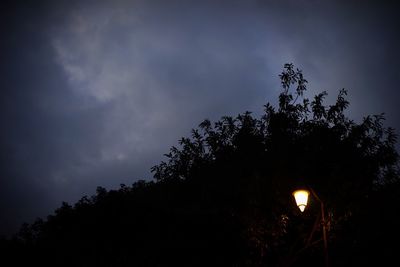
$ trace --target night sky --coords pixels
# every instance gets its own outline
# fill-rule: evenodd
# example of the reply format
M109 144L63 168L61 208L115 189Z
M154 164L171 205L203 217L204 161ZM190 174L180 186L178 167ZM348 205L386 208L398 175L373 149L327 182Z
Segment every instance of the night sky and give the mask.
M347 114L358 122L364 115L386 113L386 125L400 130L400 114L398 104L400 93L398 10L394 1L324 1L320 0L266 1L152 1L148 0L120 1L16 1L12 4L2 4L0 11L0 121L0 234L9 234L16 231L22 222L51 214L64 200L73 203L85 195L92 195L98 185L115 190L122 183L129 185L139 179L151 179L150 167L159 163L172 145L176 145L179 138L185 136L205 118L215 120L225 115L235 115L248 110L260 115L266 102L276 103L280 88L278 75L285 63L291 62L302 69L309 82L307 96L326 90L330 95L327 101L331 103L341 88L348 89L351 105Z

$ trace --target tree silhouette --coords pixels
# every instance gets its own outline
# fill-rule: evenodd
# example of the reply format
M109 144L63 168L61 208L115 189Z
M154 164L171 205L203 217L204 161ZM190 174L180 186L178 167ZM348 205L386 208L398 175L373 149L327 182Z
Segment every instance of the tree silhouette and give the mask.
M262 118L255 118L249 111L234 117L224 117L215 123L205 120L192 133L190 138L183 138L166 155L167 160L152 168L155 181L139 181L130 186L121 185L121 189L108 191L98 187L97 194L89 198L85 196L73 206L65 203L45 220L38 220L31 225L25 224L13 240L2 240L0 244L14 262L29 264L49 264L61 266L266 266L322 266L322 245L318 238L310 242L310 234L318 214L318 206L311 202L304 214L300 214L290 194L298 186L309 186L315 189L324 200L329 218L328 235L332 266L365 266L373 263L381 265L396 259L396 246L391 245L399 235L393 215L400 212L398 155L395 148L396 136L393 129L383 126L384 115L366 116L359 124L351 120L344 113L349 104L344 89L340 90L336 102L328 107L324 105L325 92L317 95L311 100L304 98L307 82L302 73L291 64L285 64L280 77L283 89L277 107L267 103ZM315 237L320 234L320 226L315 225Z

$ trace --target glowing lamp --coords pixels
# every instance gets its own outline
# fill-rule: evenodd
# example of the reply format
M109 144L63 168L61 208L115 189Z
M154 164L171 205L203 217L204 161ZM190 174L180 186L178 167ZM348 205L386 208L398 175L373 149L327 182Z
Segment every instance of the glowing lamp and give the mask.
M308 200L309 192L308 190L297 190L293 192L293 195L295 199L296 203L302 213L304 211L307 205Z

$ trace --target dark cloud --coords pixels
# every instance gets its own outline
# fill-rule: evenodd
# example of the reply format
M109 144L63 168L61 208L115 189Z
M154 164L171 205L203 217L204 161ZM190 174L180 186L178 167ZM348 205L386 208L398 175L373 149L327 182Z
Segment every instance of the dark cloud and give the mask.
M180 136L184 136L204 118L216 119L224 115L234 115L249 109L259 115L266 101L275 102L280 89L277 75L285 62L292 62L303 69L310 83L308 95L327 89L333 98L342 86L348 89L351 102L350 116L358 119L365 114L386 112L389 125L400 127L400 119L397 108L399 73L395 63L399 60L396 10L391 2L343 1L173 1L85 1L33 1L13 5L2 10L1 21L0 87L2 92L0 103L0 118L3 126L0 135L0 228L3 233L13 232L20 223L49 213L63 201L73 202L85 194L92 194L98 185L113 189L121 183L129 184L140 178L151 178L149 168L160 161L163 155Z

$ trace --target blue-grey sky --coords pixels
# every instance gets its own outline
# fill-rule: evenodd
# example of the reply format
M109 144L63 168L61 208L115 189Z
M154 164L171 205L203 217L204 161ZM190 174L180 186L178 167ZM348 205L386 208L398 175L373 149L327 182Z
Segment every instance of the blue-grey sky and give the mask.
M248 110L260 115L266 102L276 103L280 88L278 76L284 63L292 62L303 71L309 82L308 96L326 89L333 100L340 88L348 89L351 104L348 115L358 121L363 115L386 112L388 125L400 129L400 116L398 107L400 74L398 65L399 53L398 15L395 1L330 1L326 0L234 1L159 1L153 0L81 1L13 1L0 8L0 118L2 126L0 133L0 233L8 234L16 230L20 223L48 215L64 201L74 202L84 195L92 195L97 187L116 188L122 183L131 184L138 179L151 179L150 167L160 162L170 146L175 145L181 136L185 136L205 118L215 120L224 115L234 115Z

